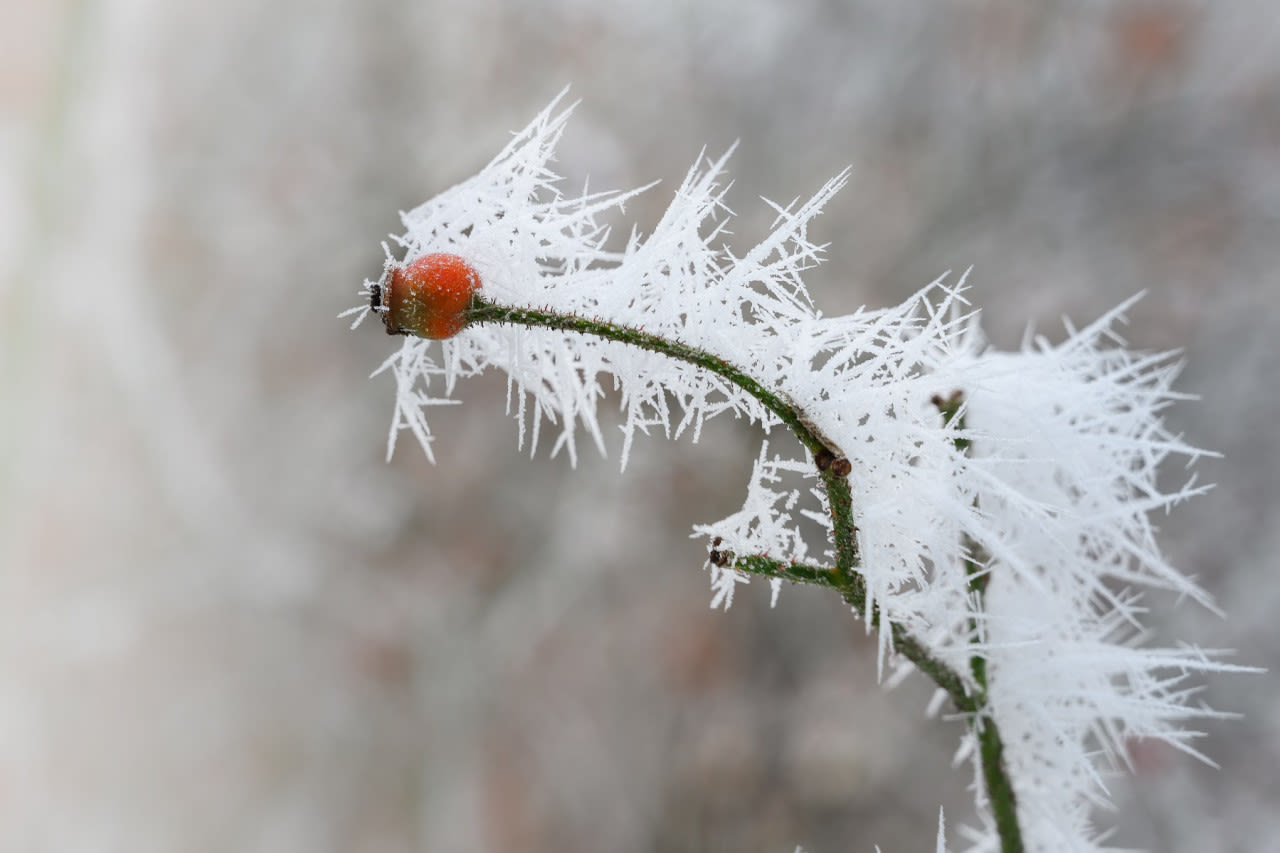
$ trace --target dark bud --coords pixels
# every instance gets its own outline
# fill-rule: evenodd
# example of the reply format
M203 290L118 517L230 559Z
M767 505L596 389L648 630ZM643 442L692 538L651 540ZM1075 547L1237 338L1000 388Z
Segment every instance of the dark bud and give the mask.
M954 414L959 408L964 399L964 395L962 390L957 389L945 398L941 394L936 394L931 397L930 402L943 413L949 415Z
M710 553L708 558L710 563L718 567L725 567L732 561L733 557L732 552L713 549Z
M852 467L851 462L846 458L842 457L833 460L830 465L830 472L836 476L842 478L846 477L851 473Z
M826 472L836 458L832 452L824 448L816 453L814 457L815 464L820 472Z

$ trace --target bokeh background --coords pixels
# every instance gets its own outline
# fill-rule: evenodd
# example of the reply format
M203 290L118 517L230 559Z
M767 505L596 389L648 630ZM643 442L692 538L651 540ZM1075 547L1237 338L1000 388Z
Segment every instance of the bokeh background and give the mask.
M381 268L381 242L405 209L474 172L567 83L581 102L559 152L570 186L618 187L665 181L627 212L649 227L697 153L742 142L733 164L737 246L762 233L770 217L759 196L788 202L851 164L853 180L814 229L832 248L810 286L827 313L894 303L945 271L967 269L994 342L1015 347L1029 324L1059 337L1063 314L1083 322L1140 289L1128 336L1136 348L1185 350L1183 389L1202 398L1169 411L1176 430L1225 456L1202 467L1218 489L1162 521L1169 553L1215 595L1227 618L1153 597L1154 641L1239 649L1235 661L1274 668L1280 660L1280 346L1280 16L1269 1L791 0L452 2L413 0L2 0L0 25L0 851L760 851L931 850L940 804L953 826L971 819L968 769L951 767L957 724L924 719L929 686L913 679L889 693L876 686L873 644L839 603L807 590L786 590L773 611L763 584L743 589L728 614L709 611L704 546L688 538L690 524L721 518L738 504L759 438L740 424L720 423L697 445L655 441L639 447L622 477L614 459L527 459L517 451L499 376L470 383L461 406L436 412L437 466L409 444L383 462L392 387L367 377L396 342L334 319ZM1202 746L1220 771L1141 742L1132 746L1136 775L1113 783L1115 844L1162 850L1280 850L1280 684L1267 674L1208 679L1202 700L1244 718L1209 724Z

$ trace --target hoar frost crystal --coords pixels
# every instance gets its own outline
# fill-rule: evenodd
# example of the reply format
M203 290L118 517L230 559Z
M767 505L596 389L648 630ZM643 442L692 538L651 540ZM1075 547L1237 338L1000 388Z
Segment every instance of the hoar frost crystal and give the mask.
M694 530L714 543L713 604L729 605L750 564L765 566L775 580L819 577L840 559L827 480L834 459L845 476L856 534L845 561L862 592L859 615L879 625L881 663L911 669L894 638L910 637L975 699L973 717L993 721L1004 744L991 758L971 727L960 752L974 757L980 826L968 832L972 850L1016 849L992 812L982 761L1002 761L1025 850L1101 850L1089 811L1106 798L1104 775L1126 763L1129 740L1155 738L1191 754L1197 733L1183 726L1216 714L1190 704L1189 673L1236 669L1193 649L1143 647L1141 588L1162 588L1211 606L1204 592L1162 558L1149 516L1203 491L1193 480L1162 490L1155 473L1167 458L1189 463L1204 454L1167 430L1159 415L1179 395L1170 388L1179 366L1166 354L1129 353L1115 331L1132 299L1056 345L1036 338L1017 352L997 352L986 343L961 281L934 283L897 307L826 318L814 305L801 276L821 259L807 226L848 177L842 172L801 205L777 206L773 232L741 256L722 245L726 156L695 163L649 237L633 230L621 250L605 248L610 229L602 220L644 189L565 196L549 164L569 112L552 103L480 173L403 215L403 263L389 256L383 281L365 283L375 311L386 312L386 287L422 258L454 257L478 276L479 292L470 304L513 308L496 322L457 323L435 341L410 335L379 370L393 376L397 389L388 452L406 429L433 455L427 408L448 401L456 381L494 367L507 373L521 448L553 432L551 451L575 457L582 436L606 451L597 409L609 390L618 392L623 413L621 464L638 432L697 438L706 420L727 412L771 430L785 420L731 376L744 375L799 416L817 444L805 448L779 435L762 446L740 512ZM801 520L825 526L831 548L811 554L800 531ZM632 344L641 338L666 340L704 359L698 363ZM535 314L578 324L542 327L517 319ZM783 488L784 478L807 478L810 487ZM621 330L610 339L590 330Z

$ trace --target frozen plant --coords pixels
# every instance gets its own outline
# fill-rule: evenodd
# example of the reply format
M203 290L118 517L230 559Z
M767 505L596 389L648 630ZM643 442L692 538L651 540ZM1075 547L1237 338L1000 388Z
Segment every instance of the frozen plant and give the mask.
M565 195L549 164L569 113L553 102L480 173L407 213L381 279L366 283L356 325L371 312L404 340L378 372L392 375L397 389L388 453L405 430L432 456L428 408L448 401L457 381L492 367L506 372L521 447L535 448L548 431L552 450L575 460L581 438L606 451L597 408L612 388L624 412L620 452L623 467L637 433L698 437L706 420L725 413L757 423L765 433L786 426L799 443L775 438L762 446L740 512L694 530L706 539L714 605L730 605L736 586L754 577L821 585L839 594L878 636L882 676L919 669L939 685L935 711L948 702L967 723L959 754L973 761L979 825L968 829L970 850L1101 850L1090 811L1108 798L1104 777L1127 763L1127 742L1154 738L1196 756L1194 722L1216 714L1190 702L1195 672L1239 670L1190 647L1156 648L1144 644L1142 590L1160 588L1213 607L1204 592L1162 558L1149 516L1204 491L1193 479L1162 489L1156 470L1169 457L1189 464L1205 454L1165 429L1161 411L1180 396L1170 388L1179 367L1167 354L1130 353L1116 333L1129 301L1055 345L1035 337L1014 353L989 347L961 280L935 282L898 307L827 318L815 306L801 278L822 256L807 227L847 178L842 172L805 202L777 206L773 231L742 255L723 245L725 160L698 158L651 235L633 230L621 250L609 246L606 218L641 190ZM800 528L813 523L826 532L824 551L810 554Z

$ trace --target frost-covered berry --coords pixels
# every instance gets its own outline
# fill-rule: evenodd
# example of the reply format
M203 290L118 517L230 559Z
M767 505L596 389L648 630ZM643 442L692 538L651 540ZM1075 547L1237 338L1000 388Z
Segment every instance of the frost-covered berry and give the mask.
M430 253L405 264L391 267L381 284L381 308L388 333L410 335L430 339L444 339L458 334L466 325L465 312L481 283L478 272L462 257L446 253Z

